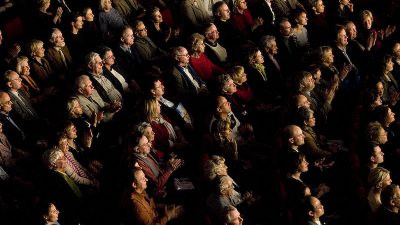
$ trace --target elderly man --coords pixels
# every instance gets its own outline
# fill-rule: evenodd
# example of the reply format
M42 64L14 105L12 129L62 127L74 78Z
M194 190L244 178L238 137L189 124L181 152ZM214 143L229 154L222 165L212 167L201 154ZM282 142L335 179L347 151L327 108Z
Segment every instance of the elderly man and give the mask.
M205 41L204 39L205 49L205 53L210 60L211 61L215 64L221 67L224 67L227 63L228 53L225 47L221 45L218 41L219 37L219 32L216 26L212 23L211 23L206 26L206 27L204 31Z
M111 120L116 112L118 112L122 107L121 102L111 102L110 104L103 101L103 100L99 95L92 84L92 82L88 75L82 75L77 78L75 83L76 91L76 96L81 106L82 106L83 112L87 117L91 118L95 118L99 121L107 122Z
M239 127L241 123L232 111L230 102L223 96L217 96L216 99L215 104L216 102L215 108L215 112L211 120L209 127L210 133L215 133L218 120L229 120L230 124L230 128L231 128L234 135L237 136L239 135Z
M153 224L166 225L169 221L178 217L182 214L183 208L179 206L168 205L164 205L163 213L158 213L153 199L148 196L146 192L147 186L147 179L144 173L141 168L134 167L132 171L133 179L132 185L133 189L131 195L130 202L127 213L127 219L126 224L145 225Z
M51 35L49 39L50 45L47 50L46 53L46 57L50 63L56 75L57 74L58 74L60 79L64 79L72 68L73 64L73 61L69 50L65 43L64 38L62 33L59 29L55 28L53 28Z
M121 103L123 100L122 93L124 93L122 89L116 89L121 87L118 80L114 76L110 76L103 72L103 62L99 54L94 52L90 52L86 57L86 61L88 69L89 76L95 89L103 100L105 102L109 103L113 102L117 102Z
M3 129L4 133L8 137L11 144L15 145L20 147L24 145L26 139L26 135L21 125L17 123L14 118L10 115L9 114L12 110L12 106L13 104L9 95L5 92L0 92L0 121L3 125Z
M260 41L260 47L262 50L264 57L264 63L266 68L268 68L269 77L271 80L271 87L274 87L275 91L282 92L284 87L284 78L281 70L285 68L281 66L280 59L277 58L278 51L278 47L276 42L276 38L273 36L267 35L263 37L262 37Z
M237 208L231 205L225 207L225 224L223 225L242 225L243 223L243 218L242 218L240 213L237 209Z

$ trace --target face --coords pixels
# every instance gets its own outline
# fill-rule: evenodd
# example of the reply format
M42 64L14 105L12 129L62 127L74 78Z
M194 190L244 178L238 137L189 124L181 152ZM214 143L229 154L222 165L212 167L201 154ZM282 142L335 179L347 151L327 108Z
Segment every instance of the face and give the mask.
M396 43L393 47L393 54L396 58L400 58L400 43Z
M215 25L211 25L211 26L207 32L206 35L206 37L208 40L215 41L219 38L219 33L216 26Z
M257 52L254 57L254 64L260 64L264 63L264 58L261 52L262 51L257 51Z
M228 102L226 98L221 96L219 97L218 98L218 111L222 113L230 113L231 111L231 106L230 102Z
M280 27L280 31L283 36L288 36L291 34L292 28L291 30L291 25L289 21L285 21Z
M305 158L306 157L304 157L301 162L299 166L298 170L303 173L308 171L308 166L309 164Z
M59 150L63 151L64 153L68 151L69 149L68 144L68 140L67 138L63 138L59 140L58 145L59 146L57 146Z
M385 144L388 140L387 132L382 128L381 127L378 133L379 135L379 140L378 140L380 144Z
M353 40L357 37L357 31L356 27L354 23L351 22L347 24L346 28L347 34L348 34L350 39Z
M364 16L362 22L364 28L368 30L371 29L372 25L372 18L368 16Z
M175 57L179 64L179 65L183 66L187 66L189 63L190 55L189 55L187 50L185 48L181 50L176 56L177 57Z
M308 76L306 77L304 85L305 85L305 88L309 91L313 90L315 86L315 81L313 77L312 76L311 74L310 76Z
M147 187L147 183L148 179L145 176L144 172L140 170L141 171L137 171L134 175L135 179L133 186L135 189L140 190L145 190Z
M144 135L140 138L137 148L138 152L145 155L149 154L151 149L151 144L145 135Z
M30 67L28 61L29 60L23 60L20 65L21 65L21 70L22 68L21 74L24 75L29 75L30 73Z
M272 42L271 40L270 47L268 49L268 53L272 55L276 55L278 52L278 48L275 40L273 40Z
M64 47L65 45L64 37L63 36L60 30L56 30L54 33L53 45L56 47Z
M241 73L236 79L237 79L237 83L241 83L239 84L246 82L247 80L247 75L244 71L242 72Z
M224 4L220 7L219 12L221 21L222 20L228 20L230 17L230 12L229 7L225 4Z
M74 125L70 125L72 126L67 127L65 131L66 134L69 139L76 139L77 137L77 130L75 126Z
M247 9L247 2L244 0L239 0L237 3L236 7L240 10L244 10Z
M103 4L103 9L106 10L110 10L112 7L112 1L110 0L105 0Z
M93 66L93 62L90 66L92 70L93 73L96 74L101 74L103 71L103 62L101 58L97 55L94 60L94 64Z
M343 29L341 30L340 30L337 36L337 41L338 45L343 46L347 46L348 42L348 38L345 30Z
M339 2L343 5L348 5L350 2L350 0L340 0Z
M307 126L311 127L315 127L316 123L316 120L314 116L314 113L310 113L310 119L309 117L308 121L306 121Z
M9 80L8 85L11 89L18 90L22 87L22 80L19 75L15 72L12 72L10 75L10 76Z
M240 215L240 211L239 213L237 209L233 210L229 212L229 216L231 219L229 225L242 225L243 223L243 219Z
M303 107L310 108L310 104L311 104L309 100L308 100L306 96L302 95L299 95L297 101L298 101L297 104L298 108Z
M392 200L394 207L399 208L400 208L400 190L399 186L396 186L395 191L394 189L394 194L392 198L394 200Z
M45 48L43 47L43 43L41 43L39 44L38 45L37 49L34 53L34 55L37 57L43 58L45 56L44 52L45 54Z
M237 90L236 85L232 79L229 79L224 86L224 90L226 93L231 95L232 94L237 92Z
M12 103L10 98L8 94L5 94L1 96L0 101L1 110L6 113L9 113L12 109L12 104L14 103Z
M199 40L197 44L197 48L196 51L200 53L203 53L205 50L205 45L203 40Z
M373 155L371 160L375 163L378 164L383 163L384 161L384 154L379 146L375 146L374 149Z
M50 222L54 222L58 221L58 218L59 212L55 206L54 204L50 204L49 211L48 210L48 215L45 217L47 218L46 221Z
M112 51L110 50L111 51L107 51L104 56L103 63L106 65L111 66L115 64L115 56L114 56Z
M72 109L72 113L75 115L79 116L83 114L83 110L79 102L80 101L75 100L71 103L73 104Z
M383 179L381 183L382 185L382 189L390 185L392 182L390 175L391 174L387 174Z
M395 121L395 113L389 108L387 113L387 117L386 119L388 123L391 123Z
M161 15L160 11L155 11L152 15L153 22L158 23L159 23L163 22L162 13Z
M307 23L308 19L306 13L301 13L297 19L297 23L300 25L304 25L303 26L307 25Z
M378 95L382 97L384 92L384 87L382 82L377 82L376 85L376 90L378 94Z
M130 28L128 28L124 31L122 39L123 44L130 46L132 46L134 43L134 39L133 30Z
M290 138L291 143L295 146L299 146L304 144L304 137L305 137L300 127L296 126L293 129L293 134L292 138Z
M141 23L137 25L136 28L136 32L135 34L139 37L147 37L147 29L144 24L145 23Z
M84 87L80 89L81 93L85 96L89 96L92 95L94 89L94 85L93 87L91 80L90 82L90 79L87 79L83 81L83 83Z
M154 87L151 90L152 94L157 98L158 97L164 96L163 95L165 91L165 88L163 84L160 80L158 80L154 83Z
M334 56L331 49L330 49L326 51L325 55L324 59L325 57L325 62L329 65L333 64L334 60Z
M324 13L324 9L325 7L322 0L318 0L316 3L315 8L316 9L314 9L317 14Z
M155 137L155 133L153 131L151 126L149 126L145 128L144 133L144 137L145 135L150 143L154 141Z
M316 197L311 197L311 204L314 208L313 214L314 216L314 218L318 218L322 216L324 213L324 208L319 199L315 198Z
M317 83L318 84L321 78L322 74L321 75L321 71L319 68L313 75L313 76L315 83Z
M83 23L83 18L84 17L80 16L76 18L76 20L73 24L73 26L77 29L82 29L84 21Z
M390 60L386 62L386 66L385 70L391 72L389 71L393 71L393 68L394 64L391 58Z
M85 15L85 20L90 22L94 20L94 15L91 9L88 9Z

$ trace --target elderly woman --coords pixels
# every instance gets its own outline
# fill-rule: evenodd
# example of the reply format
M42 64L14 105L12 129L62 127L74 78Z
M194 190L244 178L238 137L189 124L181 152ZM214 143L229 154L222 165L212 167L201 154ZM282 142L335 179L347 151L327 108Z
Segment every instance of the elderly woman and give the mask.
M92 114L92 117L88 118L83 112L83 110L81 104L80 104L78 99L74 97L72 97L67 100L66 108L67 112L67 118L74 124L77 129L78 135L79 137L83 137L88 134L85 133L92 133L93 136L97 136L98 133L97 128L101 119L101 116L95 113Z
M252 90L248 84L247 79L247 75L243 66L234 66L229 72L229 74L234 82L236 86L236 93L239 99L243 102L247 104L251 102L254 98L254 95Z
M49 62L45 57L45 48L43 47L44 43L40 40L35 39L30 42L28 47L27 52L31 58L30 65L30 66L32 70L32 76L37 82L39 86L49 86L53 85L54 79L54 72Z
M131 142L129 146L129 151L133 151L129 157L132 159L130 163L134 161L137 162L142 169L148 179L150 180L154 187L156 195L161 196L165 194L166 184L174 171L183 165L183 160L176 158L172 158L168 160L164 169L160 167L157 160L151 155L151 143L149 139L145 136L145 133L149 134L152 133L152 129L149 123L144 122L136 125L136 131L134 135L135 136L131 138Z
M216 76L223 73L224 71L219 67L210 61L204 52L205 51L204 36L198 33L195 33L190 36L189 41L190 60L190 64L193 68L199 77L200 76L204 81L208 82L212 81Z
M347 76L350 71L352 66L350 64L348 65L343 66L343 68L340 68L340 72L334 65L334 56L332 52L332 48L328 46L321 46L319 49L320 64L321 66L320 71L321 69L321 78L325 80L328 84L335 85L339 84L339 80L343 81Z
M161 112L160 102L153 98L149 98L144 101L144 108L143 106L144 113L144 117L146 122L150 123L152 128L155 133L155 139L153 143L155 148L165 153L171 152L171 150L175 149L177 150L182 149L188 146L188 143L178 127L171 124L169 120L164 117Z
M112 7L112 1L110 0L100 0L99 11L99 16L98 14L99 22L99 27L102 34L103 39L107 41L111 41L115 39L116 38L115 34L118 34L121 29L126 25L128 25L125 19L121 16L117 10Z
M382 204L380 196L381 192L385 187L389 186L392 182L390 175L390 171L386 169L381 167L377 167L377 168L371 170L371 171L368 177L368 183L371 188L369 192L367 197L369 205L372 211L373 212L377 212L378 209Z

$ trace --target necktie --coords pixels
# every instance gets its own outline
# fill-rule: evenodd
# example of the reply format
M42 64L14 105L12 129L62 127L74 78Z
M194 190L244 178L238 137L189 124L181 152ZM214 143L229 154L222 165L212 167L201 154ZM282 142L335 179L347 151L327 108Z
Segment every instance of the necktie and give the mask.
M272 61L278 70L279 71L280 71L280 67L278 63L274 57L272 56L270 57Z
M26 137L24 133L17 125L12 119L12 118L7 115L6 118L17 130L21 133L22 139L25 139Z
M61 49L58 49L58 51L60 55L61 61L62 59L63 64L66 69L68 68L68 64L67 64L65 56Z
M29 114L35 117L36 117L36 114L33 108L32 108L30 103L19 93L17 93L18 96L21 100L24 105L26 110L27 110Z

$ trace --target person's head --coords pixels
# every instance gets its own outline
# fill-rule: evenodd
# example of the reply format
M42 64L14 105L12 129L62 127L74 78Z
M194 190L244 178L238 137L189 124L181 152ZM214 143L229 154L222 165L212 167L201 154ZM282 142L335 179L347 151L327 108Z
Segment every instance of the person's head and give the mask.
M44 162L48 167L49 169L56 170L61 170L65 168L66 164L66 160L63 152L55 147L44 152L43 157Z
M73 97L67 100L67 109L68 117L71 118L78 118L83 115L83 111L82 107L77 98Z
M220 195L225 196L231 196L235 192L233 184L233 182L232 178L227 175L222 175L224 176L219 176L215 178L217 179L216 182L218 191Z
M283 18L280 23L279 26L279 30L281 34L281 35L285 37L290 36L290 35L292 31L292 27L290 22L288 18Z
M218 1L220 2L216 2L213 6L213 12L214 18L218 19L222 21L226 21L226 20L230 19L230 11L228 5L223 1Z
M91 22L94 21L94 15L92 9L89 7L87 7L83 9L82 12L83 17L85 21Z
M232 95L233 94L237 92L236 85L230 75L226 74L222 74L217 78L217 82L219 85L219 89L222 94Z
M148 180L145 175L141 168L134 167L132 170L133 178L132 186L136 192L137 192L141 193L146 190L147 186L147 182Z
M371 29L373 21L373 15L371 11L367 10L363 10L360 14L360 19L362 24L364 28L368 30Z
M163 96L165 92L165 87L159 76L149 76L143 89L145 90L145 93L157 99Z
M82 14L78 13L74 13L70 18L70 24L73 29L79 30L83 28L84 21L83 16Z
M143 22L143 21L138 20L136 21L135 21L133 25L134 33L136 37L140 37L141 38L146 37L148 36L147 29L144 23Z
M64 153L68 152L69 149L68 144L68 137L64 130L61 132L57 133L55 139L55 148L63 152Z
M155 134L152 128L150 123L146 122L142 122L135 126L135 132L136 132L147 137L147 138L150 143L154 141L155 138Z
M328 46L322 46L319 48L320 60L321 64L323 64L332 65L334 61L334 56L332 50L332 48Z
M13 104L8 93L4 92L0 92L0 111L5 113L9 113L12 109L12 104Z
M205 46L204 41L205 37L202 35L198 33L194 33L189 37L189 41L188 46L191 53L203 53L205 50Z
M303 173L307 172L309 168L308 167L309 163L308 163L304 154L300 152L298 153L290 153L287 158L286 165L287 170L288 174Z
M40 220L42 220L46 223L43 224L52 224L58 221L59 212L56 207L53 203L43 201L39 201L35 207L35 208L38 213L39 218L40 216Z
M319 219L323 214L324 216L324 207L321 203L319 199L313 196L306 196L303 201L302 207L301 207L304 211L304 216L309 219L314 220L312 221Z
M156 7L152 7L154 8L151 8L150 13L150 20L154 23L161 23L163 22L163 18L161 12L160 13L160 8Z
M216 123L214 136L218 141L230 139L232 136L232 130L230 126L231 124L229 120L219 119Z
M39 9L47 10L49 8L50 4L50 0L38 0L37 3Z
M322 77L320 66L316 64L312 64L308 66L306 70L307 71L311 73L315 82L315 84L319 84L321 79L321 75Z
M33 58L36 57L43 58L45 55L45 50L43 41L35 39L34 39L30 41L28 45L27 52L28 55Z
M395 121L395 114L388 105L381 105L376 107L375 108L373 112L374 115L376 120L382 124L382 126L386 127L390 127L388 126Z
M99 7L100 11L106 11L106 12L111 10L112 6L112 1L110 0L100 0Z
M11 70L7 70L4 74L4 79L5 85L7 89L16 91L20 89L22 86L22 80L18 74L17 72Z
M211 181L212 180L217 176L228 175L227 170L228 168L225 163L225 159L221 156L216 155L212 155L209 160L206 161L203 167L203 170L205 177L206 178Z
M301 107L299 108L298 108L296 113L295 116L295 120L297 125L304 128L307 127L315 127L316 123L316 120L314 116L314 112L309 108L305 107Z
M258 48L253 48L249 50L247 56L247 61L250 66L254 66L259 64L263 64L264 62L264 58L261 52Z
M310 102L307 98L307 97L302 94L297 94L292 97L292 102L293 108L297 109L301 107L310 108L311 103Z
M218 40L219 38L219 33L217 28L214 23L210 23L206 25L204 31L204 35L207 40L211 42L214 42Z
M186 66L190 64L189 63L190 56L186 48L185 48L181 46L177 46L179 47L175 47L172 51L172 58L176 61L178 65L182 66Z
M315 87L315 79L314 81L313 76L310 72L306 71L301 71L298 75L296 81L297 87L299 92L307 92L312 91Z
M384 153L377 142L373 141L369 141L366 146L365 153L367 157L367 163L370 165L378 165L384 162Z
M395 60L396 59L400 59L400 42L395 42L392 47L392 54Z
M304 144L304 135L301 128L299 126L293 125L289 125L285 127L283 131L283 140L285 144L286 142L289 146L293 147L297 147Z
M297 10L296 12L295 10L294 16L294 20L297 25L299 25L306 26L308 22L307 14L306 11L301 10Z
M217 96L216 99L216 113L219 114L227 114L231 112L232 112L231 107L231 105L229 101L223 96Z
M241 216L239 211L234 206L230 205L229 205L224 208L225 216L225 224L223 225L242 225L243 223L243 219Z
M63 130L65 134L67 139L76 139L78 137L77 132L77 130L74 124L70 121L66 121L65 123L64 121L63 128L65 130Z
M57 28L53 28L50 36L49 41L52 46L60 48L65 46L65 41L62 32Z
M80 75L82 76L77 77L75 82L75 86L78 93L83 95L87 97L92 95L92 94L94 90L94 85L93 87L92 82L89 77L90 76L84 75Z
M387 133L381 123L377 121L373 122L371 122L367 125L366 132L366 140L369 141L375 142L379 144L385 144L387 141L388 140Z
M135 152L140 153L138 154L146 155L150 153L151 149L151 144L145 135L141 135L141 136L138 140L138 142L136 146L134 148Z
M18 56L15 61L15 65L14 66L15 72L16 72L21 75L30 75L30 71L29 60L26 56Z
M391 184L383 189L380 195L382 204L384 207L393 211L397 213L400 208L400 188L399 186L395 184Z
M89 72L97 75L102 73L103 71L103 62L99 54L95 52L90 52L90 53L86 55L85 60L87 67L89 70Z
M393 61L393 56L388 54L387 54L383 56L382 65L382 72L389 72L393 71L394 62Z
M311 1L312 5L312 9L316 15L318 15L325 12L325 6L322 0L313 0Z
M247 74L246 74L243 66L233 66L229 72L229 75L232 77L233 81L237 84L241 84L247 81Z
M132 27L128 26L124 26L121 33L120 37L120 41L122 45L124 45L128 47L132 46L134 43L134 38L135 40L134 33Z
M270 35L265 35L267 36L263 36L260 41L260 44L259 44L261 48L265 49L266 52L271 55L276 55L278 52L278 48L276 43L276 39L275 37Z
M144 115L143 115L146 122L150 122L157 118L159 118L161 115L161 110L159 102L154 98L153 98L149 97L151 98L146 98L144 101L144 105L143 109Z
M115 64L115 57L113 53L112 49L106 46L104 46L99 49L99 54L102 60L103 64L107 66L111 66Z
M386 187L390 185L392 182L390 175L390 171L382 167L377 167L373 169L372 169L369 174L368 177L368 183L370 187L376 190L381 190Z
M337 45L337 46L342 47L346 47L348 43L348 38L345 27L342 25L336 25L335 30L336 37L335 41Z
M355 40L357 36L357 29L355 25L352 21L347 21L345 24L346 32L348 36L351 40Z
M233 5L234 6L233 9L234 12L241 12L245 10L246 8L247 10L247 1L245 0L234 0Z

